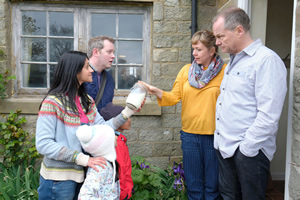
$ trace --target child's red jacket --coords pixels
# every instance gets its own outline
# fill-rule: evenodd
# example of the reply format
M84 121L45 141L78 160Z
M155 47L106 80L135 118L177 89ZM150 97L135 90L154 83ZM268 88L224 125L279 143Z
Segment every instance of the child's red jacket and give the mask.
M116 152L117 156L117 161L119 165L119 179L121 192L120 195L120 199L122 200L126 198L129 199L131 198L133 186L133 183L131 175L132 169L130 157L128 148L126 144L127 139L124 135L120 134L118 137L117 142Z

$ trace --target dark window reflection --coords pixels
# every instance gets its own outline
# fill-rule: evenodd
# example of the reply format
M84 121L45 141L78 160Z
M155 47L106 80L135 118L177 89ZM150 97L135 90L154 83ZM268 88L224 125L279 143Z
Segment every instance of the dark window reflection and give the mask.
M23 86L26 87L38 87L47 88L47 65L41 64L24 64L22 65L23 71Z
M128 89L132 88L132 87L138 80L142 80L142 68L140 67L119 67L118 70L118 89Z
M73 39L50 39L50 61L53 62L57 62L61 56L62 54L66 52L74 49Z
M119 17L119 37L122 38L143 38L143 15L139 15L135 14L135 15L124 14L120 14Z
M45 61L47 60L46 55L46 39L44 38L23 38L22 43L22 60L25 61Z
M52 12L49 12L50 34L52 36L72 36L74 35L74 31L73 27L74 21L73 13Z
M93 14L91 15L92 21L92 37L98 36L101 35L106 35L114 38L115 36L116 38L116 15L114 14Z
M23 11L22 14L22 34L25 35L46 35L46 12L36 11Z
M50 86L52 83L55 71L57 65L50 65Z
M128 64L142 64L142 58L143 54L142 48L143 42L141 41L119 41L118 50L118 63L123 64L127 63Z

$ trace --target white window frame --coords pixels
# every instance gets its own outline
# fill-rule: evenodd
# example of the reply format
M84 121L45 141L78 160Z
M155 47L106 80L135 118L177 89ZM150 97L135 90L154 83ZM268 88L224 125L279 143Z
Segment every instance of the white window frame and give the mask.
M23 95L45 94L48 90L47 88L40 88L22 87L23 78L21 64L21 36L22 28L21 24L22 18L21 13L23 10L38 11L55 11L70 12L74 13L74 50L86 52L89 38L91 38L91 13L116 13L116 12L128 14L138 13L139 14L144 14L143 21L143 56L142 63L143 67L142 72L142 80L148 82L150 79L150 19L151 13L150 7L146 7L120 6L92 5L58 4L19 3L14 5L12 11L12 50L13 54L12 65L15 66L17 79L15 80L14 89L16 94ZM115 96L128 94L129 90L115 90ZM47 51L47 56L49 56L49 51ZM55 64L50 62L47 64Z

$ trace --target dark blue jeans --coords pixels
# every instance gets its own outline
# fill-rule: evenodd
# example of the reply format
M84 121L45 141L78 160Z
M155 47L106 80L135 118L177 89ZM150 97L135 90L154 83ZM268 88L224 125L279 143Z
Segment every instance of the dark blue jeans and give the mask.
M75 191L77 184L76 182L72 181L61 181L45 180L41 175L40 178L40 185L38 189L39 200L47 200L51 199L62 200L73 200L73 199L75 195Z
M267 187L269 174L270 162L263 152L259 150L259 154L254 157L247 157L241 153L238 148L233 156L234 157L223 159L219 151L217 151L217 154L219 162L219 182L220 186L219 189L223 200L265 200L265 192Z
M214 200L219 199L218 184L218 162L215 150L213 146L213 135L205 135L191 134L180 130L181 134L183 157L183 163L185 179L186 184L187 188L188 200Z

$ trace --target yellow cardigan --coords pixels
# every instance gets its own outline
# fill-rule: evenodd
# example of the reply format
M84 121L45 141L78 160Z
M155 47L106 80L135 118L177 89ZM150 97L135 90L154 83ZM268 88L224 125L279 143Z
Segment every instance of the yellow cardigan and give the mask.
M182 129L184 132L196 134L211 135L214 133L215 127L215 122L216 102L218 97L220 93L220 85L223 78L225 68L226 64L223 65L222 69L217 76L212 79L205 87L200 89L190 86L188 79L188 72L191 64L187 64L179 72L175 81L171 92L163 92L162 100L158 99L158 104L161 106L171 106L177 104L181 99L182 103L181 120L182 125Z

